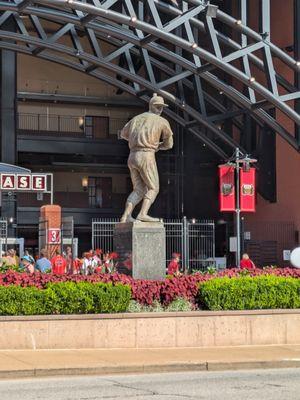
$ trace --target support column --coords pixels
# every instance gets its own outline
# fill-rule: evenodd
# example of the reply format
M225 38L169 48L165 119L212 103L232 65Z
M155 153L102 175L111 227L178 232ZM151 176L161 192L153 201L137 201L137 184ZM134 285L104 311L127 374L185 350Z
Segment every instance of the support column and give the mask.
M16 89L16 70L17 66L16 59L16 53L8 50L1 50L0 53L0 109L0 144L1 162L11 164L16 164L17 159L16 142L16 118L17 112ZM7 194L2 194L1 215L9 220L13 221L8 224L8 237L16 237L16 219L17 211L15 194L11 193L5 193Z
M39 233L39 252L42 249L47 249L48 257L51 258L55 255L55 250L61 250L61 243L62 239L61 236L62 216L61 207L58 205L45 205L40 208Z
M300 3L298 0L294 0L294 57L297 61L298 60L300 59ZM299 90L300 86L300 74L299 69L295 74L295 85L298 90ZM295 136L297 140L299 145L300 145L300 128L296 123L295 126ZM295 103L295 109L300 115L300 100L296 98Z

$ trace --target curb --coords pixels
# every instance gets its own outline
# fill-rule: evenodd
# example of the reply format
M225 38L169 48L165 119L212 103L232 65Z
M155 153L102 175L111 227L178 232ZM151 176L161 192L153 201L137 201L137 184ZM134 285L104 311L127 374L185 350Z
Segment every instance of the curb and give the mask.
M132 374L151 373L185 372L210 371L231 371L255 369L295 368L300 368L300 360L289 360L270 361L217 362L182 363L157 364L139 365L108 366L94 367L57 368L46 369L34 369L0 371L0 380L9 379L50 377L61 376L73 376L96 375Z

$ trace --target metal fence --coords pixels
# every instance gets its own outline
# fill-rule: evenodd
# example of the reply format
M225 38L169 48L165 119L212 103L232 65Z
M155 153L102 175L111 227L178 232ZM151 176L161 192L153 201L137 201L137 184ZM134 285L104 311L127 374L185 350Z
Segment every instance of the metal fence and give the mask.
M200 221L192 220L186 222L187 238L187 249L188 253L187 257L189 269L192 270L201 270L205 269L210 266L215 266L215 225L213 221L208 220Z
M103 119L108 119L108 124L106 128L103 126L98 126L91 129L93 130L97 129L98 136L95 131L90 135L86 126L84 117L64 115L47 114L18 113L18 129L26 134L34 132L55 135L87 137L93 137L94 135L99 138L104 137L107 135L116 135L116 137L129 119L123 118L113 118L104 116ZM99 120L102 116L95 116Z
M120 221L116 218L109 218L111 219L104 218L100 218L92 220L92 247L94 250L98 248L103 250L105 252L113 252L113 237L115 225Z
M214 221L208 220L201 221L192 219L191 221L184 217L183 219L170 219L164 220L164 224L166 232L166 265L170 262L173 253L180 253L183 268L187 271L205 270L208 266L215 266L215 225ZM92 223L92 249L100 248L104 251L110 252L114 250L113 245L113 235L115 226L120 220L116 218L109 219L104 218L100 219L94 219Z
M79 117L74 116L70 116L49 114L39 114L19 113L18 116L18 129L28 131L33 131L44 132L42 131L51 132L56 132L60 133L63 132L67 133L69 132L76 133L83 136L83 130L79 122Z

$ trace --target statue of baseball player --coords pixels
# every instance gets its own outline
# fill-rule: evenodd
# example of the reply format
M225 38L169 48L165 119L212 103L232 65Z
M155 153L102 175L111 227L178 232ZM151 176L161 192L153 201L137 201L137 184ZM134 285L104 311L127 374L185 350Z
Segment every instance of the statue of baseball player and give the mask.
M141 209L136 219L140 221L149 222L158 222L160 218L154 218L148 215L149 210L159 192L159 179L155 156L155 152L162 150L167 150L173 148L173 134L169 122L164 118L160 116L163 110L166 105L163 98L154 93L149 103L149 111L136 116L125 125L121 132L121 137L129 142L130 154L128 160L133 189L127 200L125 210L121 218L121 222L133 222L132 213L136 205L143 200Z

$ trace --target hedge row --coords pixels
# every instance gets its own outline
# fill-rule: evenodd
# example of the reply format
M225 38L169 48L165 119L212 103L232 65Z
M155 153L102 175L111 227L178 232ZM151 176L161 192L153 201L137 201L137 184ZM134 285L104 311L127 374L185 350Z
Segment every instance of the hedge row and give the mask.
M131 287L132 299L143 305L151 305L157 301L164 305L168 305L177 298L185 298L193 303L197 303L198 288L199 284L218 277L226 277L233 278L247 275L252 276L278 276L300 278L300 269L290 268L270 268L260 269L256 268L250 272L245 270L235 269L221 271L213 274L204 274L198 273L191 275L185 275L161 281L141 280L135 280L128 276L120 274L97 274L88 276L74 275L59 275L35 273L31 275L27 273L20 273L13 271L9 271L0 275L0 286L17 285L24 287L33 286L42 289L46 288L50 283L67 282L74 282L107 283L128 285Z
M261 275L253 277L248 276L213 278L197 284L195 294L193 286L185 285L188 281L183 279L178 283L175 279L166 280L166 282L156 282L154 287L161 287L158 291L158 299L154 303L167 305L176 299L187 299L192 298L202 309L215 310L242 310L265 309L285 309L300 308L300 279L270 275ZM55 314L76 314L124 312L128 310L129 302L133 297L130 286L118 283L64 282L50 283L43 289L32 286L23 287L18 285L0 286L0 315L32 315ZM151 281L147 281L143 285L145 296L141 299L147 298L147 292L152 288Z
M46 289L42 290L35 287L7 286L0 286L0 315L34 315L57 314L78 314L123 312L127 310L131 296L131 290L129 286L119 284L115 285L111 284L99 283L94 284L86 282L77 283L71 282L61 282L63 283L49 284Z
M22 299L25 294L17 293L21 301L14 301L25 304L10 306L5 304L6 293L2 287L19 286L26 288L32 288L32 292L28 291L32 297L45 296L43 304L49 304L49 308L34 312L39 314L105 312L117 312L126 310L126 306L118 308L118 302L109 297L108 303L102 302L100 306L94 301L86 300L85 296L91 296L94 287L101 288L108 284L110 296L114 293L114 287L121 285L128 287L129 297L142 305L146 306L158 303L167 306L176 299L183 298L194 304L200 304L200 307L213 310L267 308L288 308L297 307L298 292L294 287L300 284L300 270L289 268L279 269L268 268L263 270L257 269L250 272L238 270L228 270L212 274L200 274L200 273L167 279L163 281L137 280L125 275L117 274L100 274L87 276L73 275L64 275L60 276L37 273L31 274L9 271L4 274L0 274L0 315L13 315L16 311L7 309L19 307L19 314L32 314L32 311L26 311L28 301ZM286 287L287 283L281 282L293 282L294 300L290 299L291 295ZM36 294L35 288L48 290L43 294ZM279 293L274 297L268 298L274 291ZM279 295L286 300L278 300ZM201 290L199 295L199 285L201 285ZM94 293L93 300L97 297ZM267 296L263 301L262 296Z
M287 309L300 308L300 279L281 277L269 275L269 276L246 277L232 278L225 277L213 279L199 285L198 299L201 307L210 310L242 310L265 309Z

